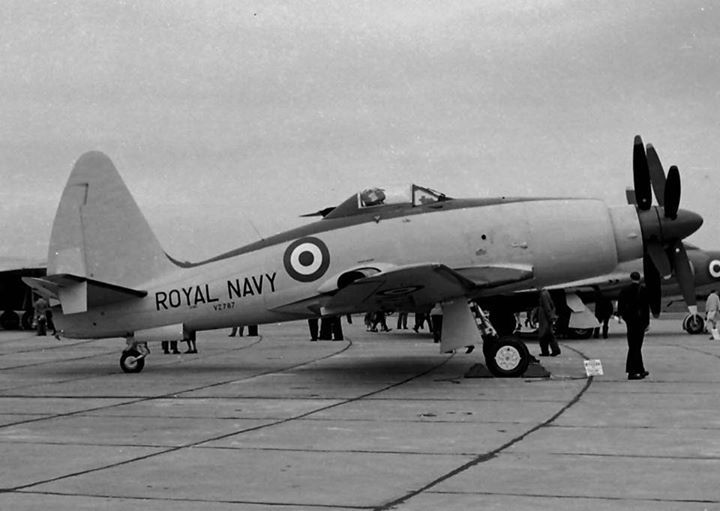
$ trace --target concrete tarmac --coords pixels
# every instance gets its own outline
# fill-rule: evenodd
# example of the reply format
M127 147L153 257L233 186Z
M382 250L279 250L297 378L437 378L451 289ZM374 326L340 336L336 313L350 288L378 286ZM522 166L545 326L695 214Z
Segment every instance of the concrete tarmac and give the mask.
M59 341L25 332L0 332L0 510L227 510L272 511L492 509L513 510L689 510L720 509L720 342L682 333L679 318L654 320L643 351L650 376L643 381L628 381L624 372L625 348L624 325L612 324L609 340L561 341L562 355L541 360L553 376L548 379L465 379L465 372L482 358L480 354L442 355L427 333L395 330L387 334L366 332L359 317L351 326L342 320L347 340L309 342L306 322L259 326L261 337L227 337L228 330L198 333L198 355L163 355L155 345L142 374L123 374L118 363L123 340ZM601 359L605 375L587 378L582 360Z

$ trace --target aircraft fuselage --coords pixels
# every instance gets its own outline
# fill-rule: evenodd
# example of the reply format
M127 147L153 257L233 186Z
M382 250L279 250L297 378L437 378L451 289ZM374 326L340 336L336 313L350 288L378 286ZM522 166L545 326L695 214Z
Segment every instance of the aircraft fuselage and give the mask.
M642 243L636 211L633 206L608 207L599 199L502 199L455 200L439 204L360 215L349 218L326 219L271 237L201 263L180 265L146 284L147 295L143 298L97 306L83 312L65 315L56 312L56 324L66 337L93 338L126 336L136 331L170 325L182 325L190 331L230 327L234 325L278 322L315 316L323 306L324 296L330 296L342 283L342 276L350 269L361 266L383 267L437 261L453 268L507 264L532 266L533 278L522 283L522 288L543 286L576 280L612 271L619 262L642 257ZM344 312L364 312L361 303ZM296 308L286 306L294 303L302 303Z

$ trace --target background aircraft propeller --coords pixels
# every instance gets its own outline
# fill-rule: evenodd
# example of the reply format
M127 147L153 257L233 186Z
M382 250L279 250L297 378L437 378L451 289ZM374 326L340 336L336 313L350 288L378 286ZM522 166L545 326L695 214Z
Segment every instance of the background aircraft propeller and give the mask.
M697 230L702 223L702 218L695 213L679 209L681 189L679 172L677 166L672 166L666 176L658 156L653 146L649 144L645 147L639 134L634 140L633 161L634 201L631 194L627 194L630 203L635 203L641 227L644 247L643 265L646 286L650 297L651 312L656 316L660 314L661 278L667 279L674 273L691 314L697 314L697 309L692 268L682 240ZM654 192L658 206L652 207L652 196Z

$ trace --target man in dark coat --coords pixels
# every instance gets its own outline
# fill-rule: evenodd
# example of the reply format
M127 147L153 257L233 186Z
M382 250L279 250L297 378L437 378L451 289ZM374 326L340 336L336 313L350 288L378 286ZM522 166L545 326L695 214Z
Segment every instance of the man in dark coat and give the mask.
M612 301L601 293L601 292L596 286L595 291L595 315L601 326L594 329L594 338L599 338L601 328L602 330L602 338L607 339L608 337L609 321L614 311Z
M550 294L545 288L541 288L539 293L538 312L538 321L539 325L538 332L538 338L541 352L539 356L555 356L560 355L561 351L556 340L553 329L553 324L557 318L555 306Z
M626 371L630 380L641 379L649 375L644 366L642 356L642 347L645 331L649 324L649 301L646 289L640 282L640 274L636 272L631 272L631 283L621 290L618 301L618 313L626 323L628 348L626 367Z

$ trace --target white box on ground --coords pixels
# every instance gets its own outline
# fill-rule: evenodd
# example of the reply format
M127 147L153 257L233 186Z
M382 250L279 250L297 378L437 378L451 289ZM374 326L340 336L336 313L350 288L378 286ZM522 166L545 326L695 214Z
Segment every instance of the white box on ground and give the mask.
M604 375L601 360L597 359L591 360L584 360L584 364L587 376L600 376Z

